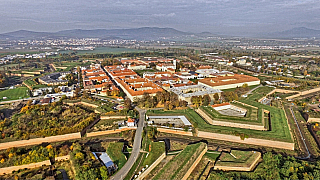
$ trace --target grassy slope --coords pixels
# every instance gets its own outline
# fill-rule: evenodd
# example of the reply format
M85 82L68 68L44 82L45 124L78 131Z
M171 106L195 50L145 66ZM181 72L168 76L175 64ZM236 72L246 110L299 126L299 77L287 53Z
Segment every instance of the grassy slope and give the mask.
M235 158L231 155L228 153L223 153L219 159L221 160L219 161L217 161L216 165L223 166L232 166L243 167L247 167L251 165L252 163L259 155L258 153L255 153L251 151L246 151L232 150L231 153L237 158Z
M196 143L198 144L193 144L186 147L180 154L175 157L168 163L164 166L164 168L152 179L181 179L186 172L194 161L199 155L205 147L206 145L203 143Z
M122 153L123 143L119 142L115 142L117 143L110 143L107 150L107 153L114 163L117 164L119 170L120 169L123 167L127 160L126 159L125 155Z
M148 146L147 149L147 153L148 151L149 153L148 157L144 160L143 165L145 168L145 165L149 165L149 166L162 155L165 151L165 146L164 142L150 142L151 147L151 151L150 153L149 150Z

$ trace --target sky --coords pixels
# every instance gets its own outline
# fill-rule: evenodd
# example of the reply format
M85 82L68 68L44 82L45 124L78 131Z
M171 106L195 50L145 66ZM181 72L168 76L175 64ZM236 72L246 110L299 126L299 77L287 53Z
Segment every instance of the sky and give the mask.
M230 35L235 35L256 34L268 32L284 31L296 27L306 27L314 29L320 29L320 0L213 0L110 0L4 0L0 0L0 33L22 30L53 32L70 29L110 29L148 27L168 27L183 31L196 33L207 32Z

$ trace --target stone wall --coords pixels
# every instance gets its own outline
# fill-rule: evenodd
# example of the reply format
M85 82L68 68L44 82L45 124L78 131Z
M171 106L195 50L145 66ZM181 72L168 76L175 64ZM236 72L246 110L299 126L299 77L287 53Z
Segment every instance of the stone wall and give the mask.
M157 131L164 133L178 134L180 135L193 136L192 132L191 132L187 131L189 132L177 130L172 129L158 128L157 127Z
M42 138L38 138L26 140L14 141L10 142L0 143L0 150L15 147L21 147L25 146L36 145L41 144L47 142L47 143L61 141L71 140L76 139L80 139L81 137L80 132L76 133L74 133L62 135L53 136Z
M286 99L290 99L301 96L305 95L319 91L320 91L320 87L318 88L312 89L304 91L299 94L287 97L286 98Z
M80 104L94 108L100 107L98 105L92 104L85 102L81 101Z
M243 166L244 167L238 166L220 166L216 165L214 166L214 170L232 171L252 171L260 161L261 159L261 153L259 152L255 152L260 154L258 155L260 156L256 156L258 157L253 161L251 165L247 167Z
M320 87L318 88L312 89L304 91L301 92L301 91L288 90L284 89L275 89L267 94L266 96L262 98L262 99L269 95L270 95L276 92L288 94L286 93L297 93L297 94L290 96L286 97L286 99L291 99L301 96L305 95L319 91L320 91ZM260 100L259 101L260 103Z
M270 147L277 148L281 149L294 150L294 143L278 141L262 139L254 138L246 138L243 140L241 140L239 136L230 135L215 133L200 131L198 133L198 137L200 137L210 139L214 139L219 140L232 142L237 143L248 144L253 145Z
M202 110L199 108L195 111L210 124L219 126L223 126L239 128L247 129L251 129L265 131L268 129L266 128L265 128L263 124L261 125L256 125L241 123L237 123L229 122L225 121L213 120Z
M262 139L254 138L246 138L242 141L239 136L230 135L215 133L200 131L198 131L197 137L209 139L214 139L223 141L227 141L237 143L247 144L261 146L277 148L281 149L294 150L294 143L278 141ZM192 136L192 133L183 131L169 129L159 128L157 130L160 132L181 135Z
M87 133L87 137L91 137L105 135L119 133L123 131L134 130L138 129L135 127L129 127L125 128L112 130L102 131Z
M309 117L307 122L310 123L316 122L320 123L320 118L311 118Z
M0 168L0 175L9 174L13 172L11 171L17 171L21 169L30 169L40 167L44 165L52 165L50 161L51 160L47 160L45 161L34 163L28 164L17 166L13 166L2 168ZM56 156L55 161L68 160L70 159L70 156L68 155L65 156L57 157Z
M125 119L128 117L126 116L101 116L101 120L115 119Z

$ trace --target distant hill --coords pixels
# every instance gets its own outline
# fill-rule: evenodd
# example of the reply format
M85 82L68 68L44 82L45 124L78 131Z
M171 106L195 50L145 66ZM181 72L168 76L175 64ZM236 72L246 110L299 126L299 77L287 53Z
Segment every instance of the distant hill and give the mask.
M183 32L172 28L145 27L140 28L126 29L110 29L112 30L103 29L85 30L79 29L67 30L56 32L38 32L22 30L1 34L0 33L0 38L21 39L30 39L51 38L63 37L70 38L94 38L109 39L113 38L122 39L126 39L149 40L157 40L165 38L178 37L182 36L191 35L192 33Z
M311 38L315 37L316 38L320 38L320 30L311 29L303 27L297 27L299 28L294 28L289 30L278 32L271 33L267 35L267 37L272 38L306 38Z
M11 38L16 39L24 39L26 38L31 39L36 38L36 39L44 37L47 37L51 35L53 33L43 32L37 32L24 30L20 30L18 31L10 32L8 33L0 34L0 39L1 37L2 36L7 37L11 39Z

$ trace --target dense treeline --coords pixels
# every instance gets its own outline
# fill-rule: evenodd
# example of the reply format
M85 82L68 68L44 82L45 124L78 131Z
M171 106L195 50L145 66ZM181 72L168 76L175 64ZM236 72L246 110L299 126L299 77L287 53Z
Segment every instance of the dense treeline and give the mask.
M69 147L68 145L64 145L60 147L55 147L49 144L50 145L42 146L34 146L31 148L11 148L4 150L0 151L0 168L4 167L15 166L32 163L39 162L47 160L56 156L63 156L68 154L69 152Z
M106 167L102 165L101 164L88 149L83 148L80 144L76 143L74 143L71 147L72 151L70 154L70 159L73 165L76 172L76 179L93 179L91 180L98 179L108 179L108 171Z
M0 72L0 88L2 88L6 86L7 86L8 81L8 77L6 76L4 72Z
M144 94L142 98L137 98L133 101L137 102L138 106L140 107L153 108L157 106L158 105L163 105L165 109L169 109L170 110L177 107L185 107L189 104L185 101L182 101L178 99L178 97L175 93L171 92L164 91L160 92L161 91L157 92L155 96L151 96L147 93Z
M33 137L38 137L58 135L69 133L78 132L90 124L96 118L96 114L88 111L78 106L69 106L65 105L61 102L55 102L48 105L27 105L21 109L20 113L14 115L11 119L7 119L0 121L0 131L1 135L0 139L4 139L9 137L16 139L27 139Z

